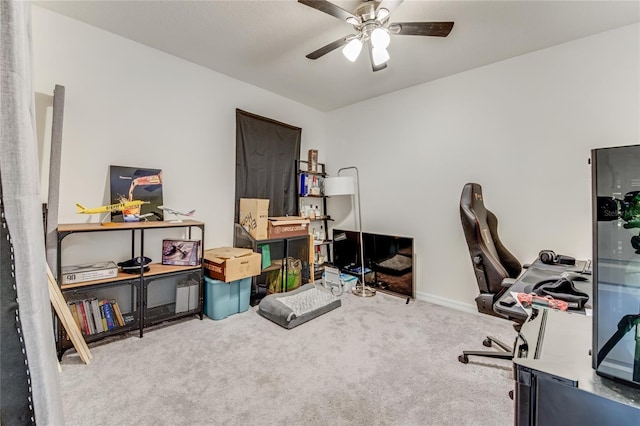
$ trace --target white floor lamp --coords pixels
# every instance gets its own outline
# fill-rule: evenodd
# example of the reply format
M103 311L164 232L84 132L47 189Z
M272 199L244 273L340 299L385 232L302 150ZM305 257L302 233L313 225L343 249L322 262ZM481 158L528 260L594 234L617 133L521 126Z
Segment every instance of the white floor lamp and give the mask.
M358 227L360 251L360 285L356 285L352 290L352 294L363 297L370 297L376 294L375 290L368 288L365 284L365 271L364 258L363 241L362 224L360 202L360 198L359 175L357 167L351 166L339 169L336 177L328 177L324 179L324 195L328 196L353 195L357 197L358 223ZM355 182L353 176L341 176L341 172L352 169L355 170Z

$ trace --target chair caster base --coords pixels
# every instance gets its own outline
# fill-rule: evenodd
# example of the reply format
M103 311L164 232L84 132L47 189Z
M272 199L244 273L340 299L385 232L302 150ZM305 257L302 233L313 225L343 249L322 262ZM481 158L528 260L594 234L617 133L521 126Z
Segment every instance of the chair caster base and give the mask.
M460 355L459 354L458 361L464 364L468 364L469 360L468 356L464 354Z

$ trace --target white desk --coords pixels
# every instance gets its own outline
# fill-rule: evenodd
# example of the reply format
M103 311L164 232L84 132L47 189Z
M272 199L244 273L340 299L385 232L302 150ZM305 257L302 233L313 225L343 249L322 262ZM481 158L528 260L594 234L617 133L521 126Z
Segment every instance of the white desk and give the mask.
M531 318L523 324L514 351L514 372L516 384L515 401L515 425L542 425L546 426L561 425L600 426L604 425L631 426L640 426L640 389L596 375L591 363L591 330L592 318L584 315L544 309L534 309Z

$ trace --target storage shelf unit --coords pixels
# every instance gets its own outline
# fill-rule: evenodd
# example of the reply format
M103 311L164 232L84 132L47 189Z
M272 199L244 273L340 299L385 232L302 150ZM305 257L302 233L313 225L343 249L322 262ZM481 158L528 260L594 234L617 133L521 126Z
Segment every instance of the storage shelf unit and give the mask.
M145 277L168 274L174 272L184 272L191 269L198 270L202 267L200 266L183 266L165 265L153 263L148 265L150 270L143 273ZM104 283L110 283L112 282L129 280L137 276L119 271L117 277L97 280L93 280L85 282L69 284L63 284L60 286L61 290L66 290L81 287L85 287L88 285L94 285Z
M314 230L320 233L321 239L314 238L313 246L314 264L314 280L321 280L324 269L324 262L330 263L332 260L332 241L328 239L328 222L333 220L327 213L327 197L323 193L323 187L322 183L323 179L327 177L325 163L318 163L318 167L317 171L308 171L308 161L300 160L296 160L297 180L298 208L298 215L304 216L304 205L318 206L320 210L320 215L312 218L308 217L311 221L310 228L310 234L314 236ZM302 185L302 177L304 174L306 178L317 178L318 182L319 194L309 194ZM322 256L324 260L321 265L318 261L318 256ZM319 225L322 229L316 229Z
M278 262L283 259L292 258L301 261L301 285L312 281L310 275L310 271L313 267L313 258L310 235L278 238L259 240L255 240L240 224L235 224L234 233L234 247L253 249L253 251L262 253L263 257L263 266L265 262L264 257L266 252L265 247L268 247L269 256L271 260L270 264L264 267L259 275L253 277L250 302L252 306L258 303L266 294L268 286L269 274L280 271L282 272L283 281L289 276L288 266L288 262ZM282 282L281 287L287 288Z
M199 262L198 266L186 266L164 265L160 263L150 263L148 272L141 268L139 273L134 274L119 272L117 276L112 278L87 281L78 283L59 285L66 302L97 298L117 301L124 320L124 325L117 326L111 330L92 333L83 332L86 342L92 342L110 336L138 330L141 338L146 327L158 323L197 314L203 319L203 274L202 257L205 227L204 223L193 220L185 220L177 223L166 221L127 223L85 223L59 224L57 231L57 273L58 283L62 283L62 262L63 244L70 235L82 233L111 233L116 232L129 234L131 250L131 258L145 255L145 232L161 232L157 230L173 228L186 228L188 240L192 238L192 228L199 229L200 245ZM186 311L176 313L175 286L186 277L197 282L197 301ZM57 331L57 348L59 357L72 345L59 321L56 325ZM156 288L162 292L153 292ZM135 246L137 238L139 247Z

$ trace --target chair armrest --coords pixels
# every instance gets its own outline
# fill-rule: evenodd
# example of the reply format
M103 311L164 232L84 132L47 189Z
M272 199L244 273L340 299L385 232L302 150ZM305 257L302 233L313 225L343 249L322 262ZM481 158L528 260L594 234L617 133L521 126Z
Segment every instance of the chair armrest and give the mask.
M514 278L506 278L502 280L501 285L503 287L510 287L518 280Z

